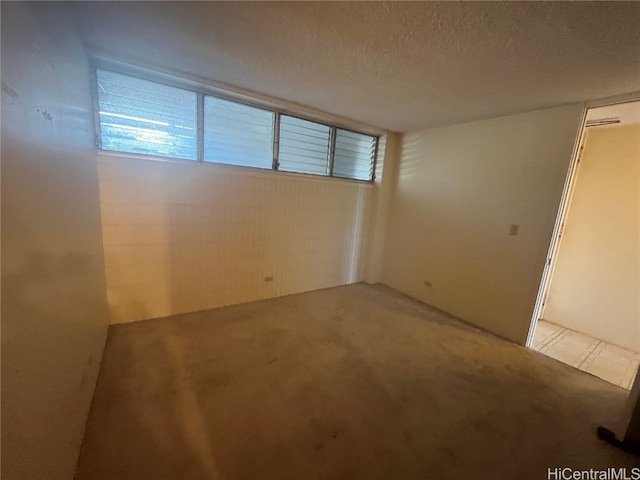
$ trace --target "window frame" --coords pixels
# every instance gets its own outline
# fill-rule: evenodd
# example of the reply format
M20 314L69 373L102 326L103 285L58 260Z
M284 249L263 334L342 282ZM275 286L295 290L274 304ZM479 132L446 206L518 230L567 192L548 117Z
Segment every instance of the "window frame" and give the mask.
M231 94L220 93L212 86L167 74L152 71L131 65L113 64L109 61L103 62L93 59L90 63L90 72L91 90L93 105L94 129L96 149L102 153L110 155L124 155L134 158L199 165L211 165L245 169L260 172L272 171L289 175L302 175L317 178L329 178L352 182L372 183L376 180L375 176L380 135L360 131L349 127L320 120L316 118L310 118L294 111L266 105L257 99L239 99ZM102 70L196 93L196 156L195 160L114 150L106 150L102 148L102 137L99 108L99 100L97 84L97 70ZM204 103L207 96L266 111L274 114L272 133L272 160L271 169L224 163L204 160ZM282 115L323 125L329 128L329 151L326 175L282 170L279 169L280 121ZM374 148L370 179L365 180L333 175L336 138L338 129L374 138Z
M332 178L336 178L371 183L375 181L376 177L375 175L380 135L373 135L355 130L339 126L332 126L331 161L330 170ZM375 142L373 154L373 160L371 164L371 178L367 180L356 179L348 177L333 175L336 141L338 129L349 132L374 138Z

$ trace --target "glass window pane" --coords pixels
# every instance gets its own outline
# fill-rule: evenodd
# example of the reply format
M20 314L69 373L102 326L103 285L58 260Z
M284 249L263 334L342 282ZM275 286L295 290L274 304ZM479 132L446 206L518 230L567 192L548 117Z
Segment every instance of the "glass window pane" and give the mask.
M204 161L262 168L272 168L273 158L273 126L275 114L261 109L213 97L206 96L204 110Z
M336 129L336 139L333 172L334 176L363 180L371 180L373 172L373 164L375 152L376 137L357 133L341 129Z
M283 115L282 114L280 122L279 157L279 169L284 171L323 175L328 175L328 168L330 127L322 124Z
M112 72L97 69L97 83L101 140L101 148L107 150L175 158L197 160L197 94L193 92Z

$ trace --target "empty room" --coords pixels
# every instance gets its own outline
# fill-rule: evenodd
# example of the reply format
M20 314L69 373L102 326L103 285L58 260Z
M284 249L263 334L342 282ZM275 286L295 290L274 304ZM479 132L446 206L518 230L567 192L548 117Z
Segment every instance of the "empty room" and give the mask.
M640 334L640 214L637 135L618 150L634 169L609 180L612 194L585 204L603 206L625 187L624 208L609 207L575 238L594 246L600 238L614 239L609 250L590 253L606 271L625 267L622 287L574 270L562 275L571 215L577 211L581 179L589 178L585 149L615 130L591 130L594 112L613 111L640 98L640 2L1 2L1 261L1 475L8 480L481 479L640 478L640 377L635 359L616 380L542 348L547 320L570 330L581 321L586 335L632 349ZM614 172L614 148L598 147L599 172ZM621 288L626 292L624 330L614 334ZM558 300L559 277L571 294Z

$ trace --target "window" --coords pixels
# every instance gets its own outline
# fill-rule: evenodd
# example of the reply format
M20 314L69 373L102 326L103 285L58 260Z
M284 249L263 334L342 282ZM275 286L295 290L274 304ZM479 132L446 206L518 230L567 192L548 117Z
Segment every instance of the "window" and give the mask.
M333 172L334 176L364 180L371 180L373 173L373 164L376 146L376 137L353 132L337 128L334 153Z
M275 113L218 98L207 96L204 101L204 161L271 169L273 162L273 132Z
M99 147L103 150L213 163L218 163L368 181L372 180L378 138L274 111L208 95L191 87L181 88L101 69L96 69L97 107L99 126Z
M280 121L279 157L279 170L294 172L323 175L329 175L329 153L330 127L317 123L293 117L282 115Z
M101 148L107 150L193 160L197 160L197 93L103 70L97 70L97 88L100 126Z

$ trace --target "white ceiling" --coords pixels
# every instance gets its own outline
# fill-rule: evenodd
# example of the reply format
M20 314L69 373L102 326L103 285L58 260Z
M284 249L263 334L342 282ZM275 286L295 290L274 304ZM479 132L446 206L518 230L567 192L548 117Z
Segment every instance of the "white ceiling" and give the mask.
M423 2L302 2L298 3L188 2L78 2L70 6L80 32L89 47L137 59L301 104L381 128L398 132L531 110L640 90L640 3L634 2Z

